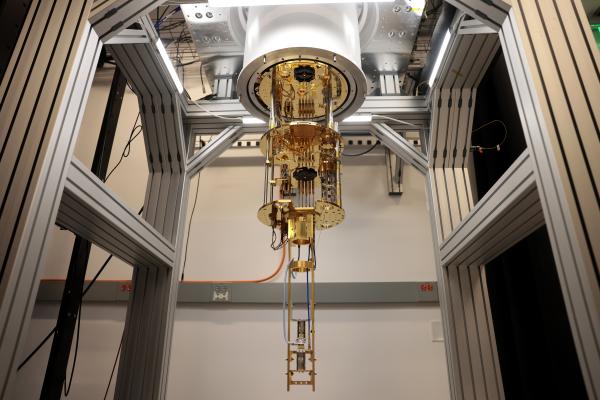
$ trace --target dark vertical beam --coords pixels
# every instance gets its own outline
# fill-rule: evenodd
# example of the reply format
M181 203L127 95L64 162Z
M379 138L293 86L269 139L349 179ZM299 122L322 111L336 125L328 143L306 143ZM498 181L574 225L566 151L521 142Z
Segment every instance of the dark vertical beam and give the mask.
M42 399L60 399L65 380L68 361L73 337L81 304L83 288L91 246L90 242L76 235L64 288L54 337L45 375L41 396ZM112 149L126 84L126 79L116 66L104 115L91 170L95 175L104 180L106 175Z
M91 171L104 181L106 175L114 140L114 138L118 122L127 81L124 75L120 70L118 66L115 66L115 70L107 103L94 158L92 164Z
M16 44L26 19L32 0L0 0L0 36L2 39L2 43L0 46L0 82L2 80L7 68Z

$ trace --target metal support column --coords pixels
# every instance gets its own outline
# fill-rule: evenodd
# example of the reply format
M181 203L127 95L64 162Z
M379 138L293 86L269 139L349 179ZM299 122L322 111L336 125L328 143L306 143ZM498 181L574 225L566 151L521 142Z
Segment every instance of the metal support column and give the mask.
M535 178L550 240L565 304L582 373L590 399L600 399L600 156L600 57L581 2L515 0L499 34L528 147L531 152Z
M41 397L45 399L60 399L62 390L66 377L66 373L73 336L81 304L83 287L92 243L80 236L76 236L74 243L70 262L65 284L54 337L42 388ZM105 180L127 81L117 66L113 78L98 140L91 169L92 173L102 180Z
M69 165L101 46L97 36L86 21L92 0L38 1L32 3L22 32L0 86L0 228L0 260L2 264L0 277L0 398L12 398L10 390L22 352L39 282L39 276L45 257L45 247L56 216Z
M496 34L453 34L447 55L442 63L438 77L431 91L432 118L430 126L431 134L429 139L427 185L438 278L438 289L444 329L451 393L453 399L503 399L504 395L494 337L494 331L488 304L485 270L481 264L445 265L440 249L448 238L472 210L476 202L472 185L472 174L469 167L469 150L476 90L499 46Z

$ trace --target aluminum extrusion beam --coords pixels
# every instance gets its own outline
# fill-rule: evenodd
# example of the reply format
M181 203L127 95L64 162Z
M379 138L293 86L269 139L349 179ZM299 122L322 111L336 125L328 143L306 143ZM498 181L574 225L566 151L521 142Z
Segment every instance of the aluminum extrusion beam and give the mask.
M463 20L461 21L456 34L462 35L485 34L490 34L497 33L496 31L480 21L473 19L468 20Z
M203 134L213 134L226 128L231 125L241 124L240 117L251 115L243 107L238 100L212 100L198 102L201 108L194 104L188 104L185 113L186 123L191 125L194 131ZM382 115L402 120L416 125L425 127L428 123L430 115L427 98L423 96L367 96L363 104L356 114L363 114ZM341 121L340 126L341 132L350 131L368 132L368 124L345 123ZM407 125L402 124L391 121L385 121L389 126L398 131L407 129ZM247 130L250 127L243 127Z
M480 21L491 28L496 32L500 30L502 24L507 17L508 12L511 6L502 0L445 0L450 4L454 6L458 9L464 12L473 18Z
M356 113L359 114L365 113L378 114L411 115L425 119L428 119L429 115L429 108L427 104L427 98L424 96L367 96L363 104Z
M165 2L167 0L95 0L91 12L90 23L103 42L105 42L135 22L141 17L147 15L149 12Z
M425 119L429 118L429 110L426 96L366 96L364 102L356 114L370 113L377 114L414 114ZM195 118L207 118L211 117L210 113L215 113L224 116L249 116L250 114L241 104L238 99L225 100L200 101L201 108L194 104L188 104L186 108L185 115L187 119L192 120Z
M147 17L141 17L140 22L151 41L145 44L129 43L114 44L109 46L119 67L123 70L138 97L149 169L148 183L145 197L143 218L175 247L175 256L172 269L150 268L142 263L136 264L132 283L133 295L129 301L121 356L115 389L115 398L132 399L158 399L166 397L166 384L179 279L179 270L182 264L183 245L182 237L185 227L189 182L185 169L188 151L183 128L182 111L185 100L178 91L154 43L158 39L155 30Z
M403 191L403 176L404 162L401 158L394 154L388 149L386 149L385 154L386 171L388 194L397 196L402 195Z
M485 268L479 264L446 267L442 261L439 247L475 205L474 175L471 166L470 140L477 88L499 46L496 34L453 34L449 47L431 91L431 106L432 110L428 151L428 188L438 279L438 285L446 345L452 399L503 399L502 381L486 287Z
M438 203L439 223L436 228L442 241L455 228L474 205L474 192L471 188L474 183L474 176L471 167L471 156L470 149L476 90L499 46L497 35L486 34L482 35L460 35L453 38L448 52L440 68L439 78L435 81L431 96L432 114L428 157L433 181L432 194Z
M449 45L449 49L439 68L439 72L434 84L434 89L446 89L458 91L465 89L470 89L478 87L491 62L494 58L500 45L497 34L463 34L459 35L453 34ZM434 101L431 105L435 106Z
M529 151L525 150L511 166L498 180L440 246L441 254L441 261L443 266L456 265L478 265L485 264L534 231L544 224L543 214L536 187L532 162Z
M581 2L574 1L561 8L555 0L542 6L532 1L514 0L508 17L505 21L499 34L527 145L531 153L539 193L565 304L584 381L590 399L600 399L600 223L600 139L600 57Z
M125 29L104 43L107 45L130 44L139 44L150 43L151 41L147 34L146 30L134 29Z
M428 171L427 159L424 154L420 151L411 143L384 123L373 123L371 133L395 154L407 163L411 165L424 175L426 175Z
M452 399L504 399L502 381L489 302L484 265L477 264L452 266L444 266L441 261L440 246L443 242L441 225L447 211L438 198L442 197L447 198L446 192L451 192L462 198L472 196L471 188L463 184L459 184L460 180L439 180L439 173L445 176L446 168L429 168L427 189L438 277L438 288L446 346ZM450 169L447 174L452 177L455 172Z
M190 158L187 164L186 170L188 175L192 177L198 173L201 169L209 164L225 151L231 147L244 133L240 126L232 126L227 128L218 135L213 138L208 144Z
M171 268L174 261L174 246L155 229L120 201L114 193L78 160L73 159L68 173L67 180L57 218L57 224L65 227L132 265L141 264L148 266Z
M15 398L11 390L27 337L27 332L39 283L40 272L45 261L45 250L60 202L70 160L84 112L101 47L98 37L86 21L92 2L87 0L74 0L69 2L57 1L36 1L30 8L17 45L0 86L0 173L0 258L2 265L0 276L0 388L0 399Z

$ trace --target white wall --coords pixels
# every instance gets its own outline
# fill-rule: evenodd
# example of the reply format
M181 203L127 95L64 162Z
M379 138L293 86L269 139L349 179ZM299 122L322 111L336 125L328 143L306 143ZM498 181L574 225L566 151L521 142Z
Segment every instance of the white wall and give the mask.
M432 305L387 306L367 307L324 306L317 309L317 391L313 394L308 387L294 387L290 393L285 392L285 349L281 331L281 308L269 306L188 306L177 308L167 398L175 400L194 399L229 400L239 398L253 400L304 399L308 394L314 400L362 400L367 399L388 400L442 400L449 399L443 343L431 341L430 321L440 319L439 308ZM119 344L125 313L125 303L108 305L88 304L83 307L80 347L70 399L102 399ZM50 347L46 346L18 374L15 399L38 399ZM57 303L38 303L35 308L26 348L34 348L54 325L58 310Z
M371 155L356 158L344 157L343 162L343 204L347 216L342 225L317 233L317 257L319 268L316 278L323 282L396 281L435 281L435 275L430 226L426 205L424 177L411 167L405 168L404 194L399 197L387 195L384 151L379 151ZM241 148L229 151L226 156L201 172L198 201L192 224L186 279L248 279L270 275L279 257L270 249L271 229L258 222L256 215L263 198L264 161L251 155L259 154L258 150ZM193 181L190 194L192 204L197 181ZM350 147L349 153L358 151Z
M105 305L87 303L82 308L82 322L80 332L80 342L74 378L70 394L68 398L73 400L94 399L103 399L117 351L123 329L126 309L125 303ZM50 341L18 373L14 396L15 400L30 400L39 399L50 348ZM26 348L33 350L55 325L59 307L59 303L36 303L30 325ZM74 351L72 351L67 372L68 378L71 372ZM112 391L107 398L112 399Z
M430 323L440 319L439 307L416 305L319 307L317 311L317 392L310 395L315 399L435 399L449 399L445 357L442 343L431 341ZM321 282L399 281L436 280L423 177L411 168L406 168L403 196L388 197L382 152L367 156L344 159L343 199L347 217L343 224L320 235L317 248L319 267L316 277ZM227 400L242 396L248 399L295 399L306 394L306 388L299 388L286 395L284 385L284 347L281 337L281 310L277 307L236 306L183 306L177 308L168 392L168 399L206 398ZM280 256L269 248L271 231L255 218L262 199L263 170L255 149L229 150L226 155L201 173L197 207L192 221L186 280L257 278L271 274ZM82 333L77 371L70 398L102 398L119 341L125 313L125 304L102 305L85 303L82 316ZM130 157L126 158L108 184L132 210L137 210L143 201L147 176L144 143L141 135L133 142ZM110 74L99 73L93 87L75 155L90 166L110 83ZM68 266L73 234L56 229L52 238L44 278L63 278ZM49 349L49 345L18 374L19 399L38 399ZM37 304L28 336L28 348L33 348L51 328L58 312L58 304ZM117 163L138 112L135 96L127 91L110 165ZM115 259L102 275L102 279L129 280L132 267ZM91 278L106 257L106 252L93 247L87 277ZM195 196L195 179L189 197Z
M363 400L367 399L386 400L449 399L443 343L431 341L430 320L440 319L439 308L431 306L412 306L374 307L318 307L316 315L316 347L317 363L316 392L312 393L308 387L293 387L289 394L285 388L285 346L282 336L281 309L271 307L179 307L176 316L177 320L173 343L173 356L169 378L168 399L179 400L197 398L217 400L245 399L250 400L275 400L282 399Z

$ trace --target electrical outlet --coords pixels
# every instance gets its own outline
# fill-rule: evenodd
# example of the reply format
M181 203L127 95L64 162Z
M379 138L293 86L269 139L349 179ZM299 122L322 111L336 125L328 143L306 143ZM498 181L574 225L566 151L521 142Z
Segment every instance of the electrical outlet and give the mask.
M230 290L228 286L224 285L214 285L213 288L212 301L215 302L229 302L230 300Z

